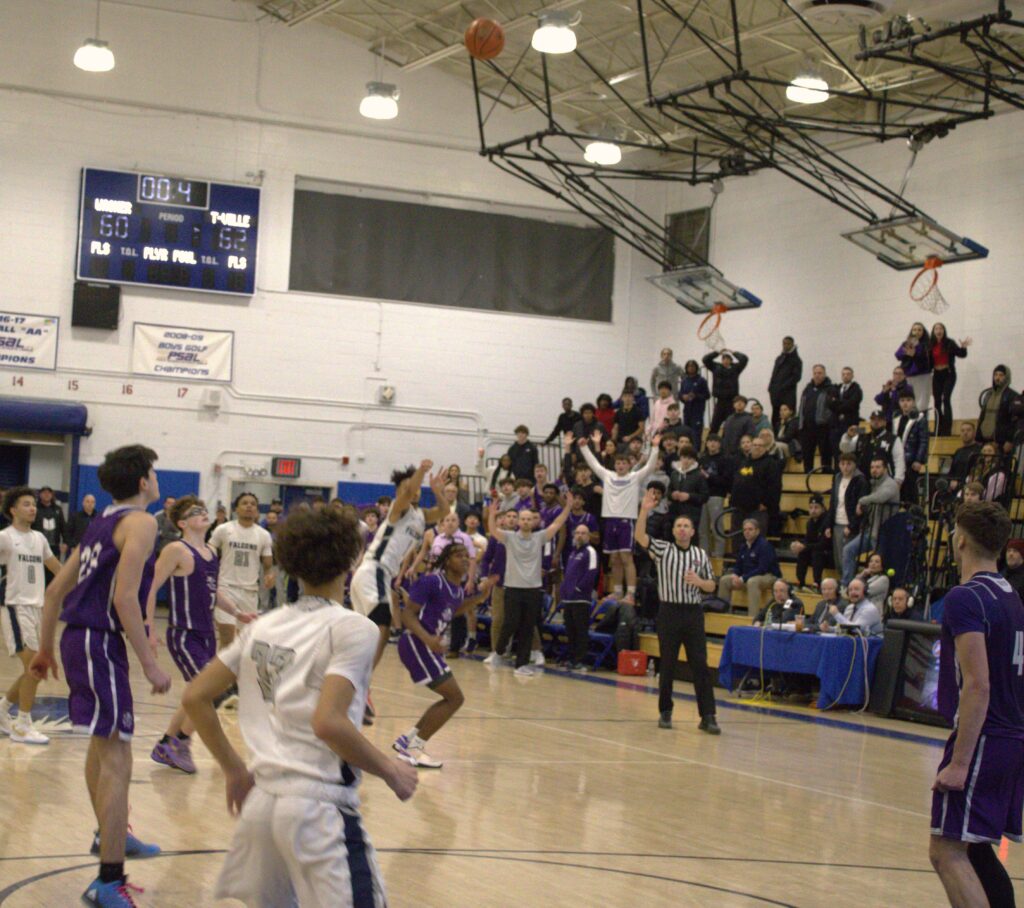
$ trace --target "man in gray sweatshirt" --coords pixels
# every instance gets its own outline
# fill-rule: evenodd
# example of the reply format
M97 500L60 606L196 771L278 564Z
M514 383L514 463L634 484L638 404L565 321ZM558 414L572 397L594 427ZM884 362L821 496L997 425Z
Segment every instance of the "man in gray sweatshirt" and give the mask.
M667 381L671 384L673 397L678 395L681 381L684 374L684 369L673 361L673 351L666 347L661 350L659 363L653 368L651 376L651 384L652 396L656 398L658 394L658 386L660 382Z
M857 515L864 518L861 523L860 532L844 545L842 559L842 587L848 586L856 571L857 562L860 555L870 552L877 540L881 524L898 509L900 497L899 485L888 473L886 461L882 458L874 458L870 465L870 492L859 499L856 508Z

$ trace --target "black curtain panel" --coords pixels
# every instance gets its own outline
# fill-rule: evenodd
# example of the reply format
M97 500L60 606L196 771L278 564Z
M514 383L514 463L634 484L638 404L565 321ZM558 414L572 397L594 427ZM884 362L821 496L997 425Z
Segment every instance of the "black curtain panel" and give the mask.
M291 253L290 286L292 290L473 309L610 322L614 263L613 235L603 229L578 227L515 216L296 189Z

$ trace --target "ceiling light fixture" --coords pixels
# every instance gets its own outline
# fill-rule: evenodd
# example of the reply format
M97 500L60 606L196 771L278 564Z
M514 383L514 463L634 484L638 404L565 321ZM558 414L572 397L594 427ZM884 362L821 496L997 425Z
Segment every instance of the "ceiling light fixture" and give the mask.
M572 27L578 20L565 11L546 11L538 15L538 25L532 36L531 43L532 48L538 52L550 54L562 54L569 53L575 50L577 45L577 39Z
M366 83L367 94L359 104L359 113L366 118L378 120L387 120L394 119L398 113L398 106L399 90L395 84L375 81Z
M112 70L115 65L115 58L106 41L100 40L100 0L97 0L95 37L87 39L76 51L73 58L74 65L83 71L92 72L106 72Z
M585 147L584 154L584 160L592 164L600 166L613 166L621 162L622 152L620 146L604 138L591 140Z
M826 80L817 75L805 72L796 76L786 88L786 98L793 102L807 105L821 103L829 99L829 87Z

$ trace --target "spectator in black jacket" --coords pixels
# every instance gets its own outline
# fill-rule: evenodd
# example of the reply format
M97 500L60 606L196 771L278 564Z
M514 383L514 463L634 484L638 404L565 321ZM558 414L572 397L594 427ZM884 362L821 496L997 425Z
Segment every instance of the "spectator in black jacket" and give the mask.
M944 323L934 323L929 340L930 356L933 370L932 377L932 388L936 419L936 436L946 436L951 434L953 418L951 404L952 392L957 380L956 369L956 359L967 357L967 348L973 343L970 337L963 339L959 344L949 336Z
M805 474L814 470L814 458L816 448L821 460L821 466L831 471L832 467L831 426L831 412L828 405L832 384L826 373L824 365L816 363L812 368L812 379L804 388L801 395L799 417L800 437Z
M980 399L981 409L978 422L977 437L980 442L993 441L1002 448L1004 453L1010 453L1015 432L1013 413L1011 407L1017 395L1011 388L1012 374L1005 364L998 364L992 372L992 386L983 392Z
M695 360L687 360L684 369L684 375L679 386L679 399L683 406L683 421L694 430L696 436L700 436L704 427L705 409L706 402L711 396L706 379L700 374L699 365Z
M751 456L741 463L734 476L730 505L738 511L733 518L735 527L745 519L756 519L764 533L779 511L781 492L781 472L779 460L766 456L765 443L758 437L751 442Z
M796 409L796 391L802 376L802 362L792 337L788 336L782 339L782 351L774 363L768 387L769 396L772 407L772 427L777 436L780 418L780 407L786 403L794 413Z
M562 412L558 417L555 425L548 437L545 440L544 444L550 444L557 441L559 443L566 432L571 432L581 417L579 413L573 409L573 403L571 399L567 397L562 399Z
M891 428L891 422L894 415L900 411L898 403L899 395L902 391L911 387L901 366L897 366L893 371L891 379L884 384L880 393L876 395L874 399L884 413L887 425Z
M756 432L753 417L746 411L747 399L741 395L737 395L732 402L732 412L724 421L721 427L722 449L731 456L736 457L740 451L740 439L744 436L753 436Z
M819 629L823 623L828 627L832 627L836 623L835 618L831 613L831 607L835 605L840 613L844 611L847 603L841 600L839 593L839 582L833 578L825 578L820 585L822 600L818 602L812 615L808 616L808 625Z
M518 479L526 478L532 481L534 477L534 468L539 461L539 453L537 447L529 439L529 428L524 425L519 425L514 429L516 441L510 447L507 452L512 460L511 473Z
M670 475L669 494L669 509L673 522L677 517L684 516L689 518L694 528L700 527L700 519L703 507L709 496L708 482L698 464L695 450L690 445L683 445L678 452L678 457Z
M794 592L790 584L786 580L779 578L772 585L772 596L758 613L752 626L763 626L766 622L772 625L776 625L792 622L798 614L804 614L804 602Z
M597 420L595 406L591 403L584 403L580 409L581 418L575 425L572 431L574 439L587 438L593 453L600 454L600 448L595 448L591 439L595 430L600 431L602 436L601 446L609 435L602 423Z
M739 376L748 365L748 357L737 351L710 352L703 359L704 365L713 375L712 392L715 401L710 431L717 434L722 424L732 410L732 402L739 393ZM715 361L720 357L720 362Z
M863 392L860 386L854 379L854 370L846 365L841 371L841 382L833 384L829 396L828 405L832 415L832 449L834 456L838 451L839 439L851 425L858 425L860 421L860 407L863 400Z
M916 410L916 399L912 390L908 389L900 394L900 415L894 419L893 432L902 444L905 464L905 474L901 489L901 501L914 504L917 500L917 478L927 470L929 433L926 419Z
M61 506L56 502L52 488L48 486L44 486L39 489L36 518L31 528L38 531L44 535L52 551L59 557L63 557L67 550L67 533L66 520Z
M618 444L626 444L635 437L643 439L646 421L644 416L635 402L634 394L628 390L624 390L620 399L621 404L617 410L614 420L612 432L612 437Z
M802 451L799 439L799 422L795 415L795 410L787 404L782 404L779 409L779 427L776 438L779 443L786 445L788 456L798 463L802 461Z
M869 492L868 480L857 468L857 460L853 454L845 452L839 456L839 471L834 476L826 522L825 535L831 540L833 549L833 562L838 568L842 563L842 553L843 545L859 533L861 518L856 509L858 501Z
M85 532L95 515L96 499L92 494L86 494L82 500L82 509L74 514L67 523L67 543L70 550L79 545Z
M974 463L980 452L982 447L981 443L976 440L976 429L973 422L966 420L961 423L960 434L962 444L952 456L948 473L949 485L950 490L955 492L966 482Z
M704 452L699 459L700 467L708 483L708 498L703 509L699 532L700 537L704 542L704 549L713 557L720 557L724 555L725 539L713 530L724 509L724 500L731 492L736 466L736 461L730 456L722 452L720 436L709 434L706 439Z
M824 501L821 495L813 494L810 499L807 526L803 540L791 542L790 549L796 557L797 587L802 590L806 588L807 569L811 566L814 585L820 589L824 570L830 559L832 544L825 532L828 527L828 521L824 506Z
M686 424L680 417L679 403L674 403L669 406L667 420L660 429L660 433L663 439L669 436L675 436L680 443L688 441L695 449L699 448L700 441L699 434L692 426Z

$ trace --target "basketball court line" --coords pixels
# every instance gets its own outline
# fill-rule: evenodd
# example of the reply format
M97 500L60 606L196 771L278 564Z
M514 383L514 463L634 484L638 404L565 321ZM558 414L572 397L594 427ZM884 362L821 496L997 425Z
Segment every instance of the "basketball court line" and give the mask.
M746 771L671 754L667 754L637 745L529 720L521 720L538 728L603 744L635 751L662 758L666 762L675 762L728 773L779 787L793 788L805 793L812 793L857 804L871 806L920 818L929 818L931 814L899 807L889 804L838 793L832 790L818 788L773 777L771 778ZM379 686L375 689L425 702L431 702L436 698L421 696L412 691L393 689ZM467 705L461 709L482 714L491 718L504 719L502 714ZM548 761L555 765L560 761Z
M945 746L945 739L875 726L863 725L847 720L795 712L762 704L745 703L716 697L716 705L726 709L765 714L790 720L833 727L844 730L922 744L940 748ZM612 678L571 672L563 669L544 667L544 673L574 681L591 683L651 694L658 694L658 688L654 686ZM695 695L679 691L673 691L673 699L696 702ZM481 661L485 657L470 655L470 659Z

